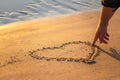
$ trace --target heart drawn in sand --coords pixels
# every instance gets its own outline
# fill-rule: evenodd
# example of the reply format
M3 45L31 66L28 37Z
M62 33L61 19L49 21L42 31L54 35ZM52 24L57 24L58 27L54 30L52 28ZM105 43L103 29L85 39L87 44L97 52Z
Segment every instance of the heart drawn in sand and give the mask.
M89 63L87 64L95 63L95 58L96 58L98 54L100 54L101 51L100 50L98 47L99 46L93 46L92 47L90 42L77 41L74 41L70 42L64 43L59 46L49 47L45 47L47 48L43 47L43 48L31 51L29 51L29 55L33 58L37 59L38 60L42 60L51 61L55 60L56 61L61 61L76 62L80 62Z

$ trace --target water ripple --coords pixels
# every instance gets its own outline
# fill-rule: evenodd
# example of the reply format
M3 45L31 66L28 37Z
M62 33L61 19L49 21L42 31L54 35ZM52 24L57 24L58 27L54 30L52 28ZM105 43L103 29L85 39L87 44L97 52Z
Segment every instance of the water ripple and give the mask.
M35 17L44 17L58 15L66 14L83 11L97 9L101 6L100 1L101 0L27 0L29 1L23 0L19 1L13 0L14 1L10 1L9 5L11 6L6 7L6 5L7 5L9 1L8 2L4 1L1 2L4 2L0 4L1 5L0 8L1 6L0 15L0 25L3 24L5 24L18 21L29 19L31 18L31 19Z

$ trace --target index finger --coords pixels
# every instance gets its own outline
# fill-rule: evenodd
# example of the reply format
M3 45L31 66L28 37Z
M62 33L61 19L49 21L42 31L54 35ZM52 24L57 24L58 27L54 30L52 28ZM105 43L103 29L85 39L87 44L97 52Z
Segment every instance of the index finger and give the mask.
M98 36L96 35L92 44L92 46L94 46L98 38Z

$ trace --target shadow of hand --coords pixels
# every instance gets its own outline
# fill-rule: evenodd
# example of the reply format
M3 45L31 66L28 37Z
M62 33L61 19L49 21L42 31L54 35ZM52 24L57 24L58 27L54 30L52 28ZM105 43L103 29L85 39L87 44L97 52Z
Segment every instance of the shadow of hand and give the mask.
M110 50L110 54L109 55L120 61L120 53L119 53L113 48L108 49Z

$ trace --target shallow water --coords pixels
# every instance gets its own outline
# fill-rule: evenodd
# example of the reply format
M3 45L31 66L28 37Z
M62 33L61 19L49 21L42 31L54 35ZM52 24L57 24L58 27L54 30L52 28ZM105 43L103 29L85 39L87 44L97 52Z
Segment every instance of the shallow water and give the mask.
M81 12L89 10L95 10L99 9L101 5L100 2L102 0L10 0L12 1L6 0L0 0L0 25L5 24L7 24L13 22L26 20L31 19L37 18L41 18L50 16L59 15L67 14L77 12Z

